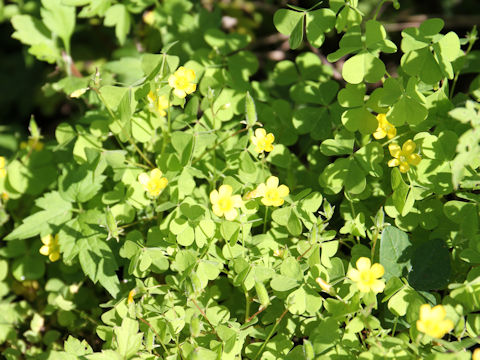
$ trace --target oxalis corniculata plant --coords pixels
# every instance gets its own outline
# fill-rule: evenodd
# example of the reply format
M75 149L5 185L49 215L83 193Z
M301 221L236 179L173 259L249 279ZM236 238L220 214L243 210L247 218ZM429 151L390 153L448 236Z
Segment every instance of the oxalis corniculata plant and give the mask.
M20 14L12 17L13 37L25 44L31 57L56 65L57 79L44 89L66 95L80 108L80 115L56 126L55 139L44 138L32 117L29 137L12 156L0 156L0 220L4 237L0 251L0 344L5 359L94 360L131 359L309 359L480 359L476 344L480 342L480 240L479 233L480 99L479 54L471 50L478 36L475 27L464 38L444 29L444 21L433 18L403 30L398 45L389 40L380 15L385 6L400 7L399 1L379 1L372 18L359 11L357 0L326 0L307 10L293 5L276 11L273 22L280 33L288 36L291 49L303 49L256 77L260 63L249 47L251 35L221 31L222 11L213 5L208 9L194 1L42 0L38 15ZM90 64L74 60L72 34L90 22L113 27L120 47L113 60L99 59ZM326 36L340 35L338 47L323 64L318 54ZM465 73L474 74L468 93L457 92L456 83ZM383 61L385 54L397 54L400 61L389 74ZM164 48L148 54L153 41ZM341 69L341 80L334 79L335 68Z

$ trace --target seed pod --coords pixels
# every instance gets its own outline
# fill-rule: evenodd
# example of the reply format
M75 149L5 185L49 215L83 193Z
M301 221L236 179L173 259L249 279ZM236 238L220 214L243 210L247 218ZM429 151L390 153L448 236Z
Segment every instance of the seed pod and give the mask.
M265 286L262 282L257 282L259 281L255 282L255 287L258 299L259 299L260 303L264 308L268 306L270 304L270 300L268 294L268 292Z
M306 360L313 360L315 355L314 351L313 346L309 340L304 339L303 345L303 349L304 355Z
M331 285L320 277L317 277L315 280L322 290L327 293L333 295L335 292L332 286L333 285Z
M191 318L190 327L190 332L192 337L197 337L200 335L201 327L200 319L196 316L194 316Z

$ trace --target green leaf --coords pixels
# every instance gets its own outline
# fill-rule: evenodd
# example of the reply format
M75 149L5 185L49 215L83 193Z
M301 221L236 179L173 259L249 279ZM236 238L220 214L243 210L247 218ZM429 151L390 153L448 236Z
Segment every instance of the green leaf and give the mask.
M42 0L41 15L44 23L50 30L54 34L58 35L62 40L67 53L70 53L70 39L73 33L75 26L75 8L64 4L62 0Z
M115 271L119 268L112 250L98 235L93 234L84 238L79 239L77 243L79 250L79 260L83 271L94 283L98 282L109 292L111 296L116 297L120 291L120 283Z
M131 358L141 349L142 345L143 333L138 333L139 329L138 321L125 317L122 322L121 327L114 328L114 332L116 336L117 349L116 351L122 358L127 360Z
M406 233L393 226L387 226L382 232L379 250L379 261L383 266L385 270L384 279L387 281L394 276L399 278L407 275L410 267L410 260L411 244Z
M273 21L276 28L279 32L285 35L290 35L298 25L299 21L304 17L304 13L285 9L281 9L275 12Z
M322 142L321 147L320 145L320 150L324 155L329 156L347 155L352 153L355 139L354 140L354 135L350 132L344 129L342 129L336 134L334 139L328 139Z
M12 35L13 38L17 39L23 43L32 47L28 51L40 60L52 63L56 62L60 57L60 52L51 38L51 33L42 22L28 15L15 15L11 20L15 31Z
M324 8L308 12L306 16L306 35L308 40L312 46L319 47L323 44L325 37L324 33L331 30L334 27L336 19L335 13L331 9Z
M366 106L362 106L362 107L350 109L343 112L342 117L342 122L347 130L354 132L358 130L364 135L371 134L376 130L378 126L378 122L375 116L371 112L367 110Z
M115 4L109 8L105 14L104 25L111 27L115 26L115 34L121 45L124 45L126 37L130 30L131 23L130 16L129 12L125 5L121 4Z
M384 75L386 70L383 62L377 57L367 51L363 51L348 59L344 64L342 70L342 77L349 83L354 84L358 84L363 81L373 83L380 81Z
M302 13L302 16L290 35L289 43L291 49L295 49L299 47L301 45L303 38L304 26L305 18Z
M444 240L437 239L433 239L421 243L413 249L411 261L412 269L408 276L408 281L413 288L420 290L436 290L445 288L448 285L451 271L450 258L450 253L446 245Z
M58 192L51 192L44 195L43 197L36 200L36 205L42 209L34 214L29 216L24 219L22 224L13 230L4 240L26 239L40 234L46 232L50 229L50 225L60 225L67 221L71 218L71 210L72 206L70 202L64 200Z

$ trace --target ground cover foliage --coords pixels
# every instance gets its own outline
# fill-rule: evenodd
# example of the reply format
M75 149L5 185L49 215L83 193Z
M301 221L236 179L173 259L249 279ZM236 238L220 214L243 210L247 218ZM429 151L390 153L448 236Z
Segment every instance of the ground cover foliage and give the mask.
M0 250L0 349L6 359L339 359L463 359L480 358L474 350L480 340L480 240L478 232L480 167L480 53L472 49L478 36L475 27L465 37L444 29L444 21L436 17L402 30L400 42L391 41L380 16L382 8L399 9L401 1L374 1L369 11L358 0L336 0L314 3L312 8L264 2L274 8L273 24L296 54L270 67L251 50L256 22L222 3L189 1L44 0L28 5L2 3L2 17L12 22L13 37L25 45L25 57L56 66L55 73L43 90L76 105L79 114L55 126L55 138L45 137L34 118L30 119L29 138L21 143L13 136L2 136L0 164L0 230L3 238ZM118 43L112 57L92 56L89 61L75 61L75 34L89 28L110 27ZM339 34L339 45L323 59L320 53L326 38ZM399 55L394 71L381 60L390 54ZM458 81L466 76L470 79L463 92L455 90ZM225 31L225 14L237 24ZM343 62L338 73L335 62Z

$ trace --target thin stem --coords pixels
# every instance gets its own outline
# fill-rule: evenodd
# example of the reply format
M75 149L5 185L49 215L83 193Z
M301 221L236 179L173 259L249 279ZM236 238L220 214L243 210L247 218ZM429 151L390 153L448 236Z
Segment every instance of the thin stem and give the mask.
M130 144L134 146L134 147L137 152L151 168L155 168L157 166L153 165L153 164L139 148L134 141L130 138L128 140Z
M268 206L266 206L265 209L264 223L263 228L263 232L265 235L266 231L267 224L268 210Z
M267 307L260 306L259 308L260 309L245 321L248 323L252 321L252 320L267 308Z
M374 15L373 20L376 20L377 16L378 16L381 9L381 8L386 1L389 1L387 0L382 0L380 4L378 6Z
M263 350L274 333L277 327L281 321L288 311L288 308L286 308L279 318L277 320L266 339L265 340L262 345L253 359L254 360L256 360L261 354Z
M202 159L204 155L205 155L209 152L216 149L216 147L217 147L222 144L230 138L248 130L247 128L243 128L243 129L238 130L232 134L228 136L221 141L217 143L211 148L207 149L196 159L192 162L192 166L193 165L197 162Z
M454 90L460 74L461 68L457 70L457 71L455 74L454 80L453 80L451 89L450 90L449 98L451 99L453 96ZM475 36L474 38L469 41L469 45L465 53L465 57L468 55L477 39ZM473 33L476 33L476 26L474 26L474 27L472 30Z
M245 312L245 322L249 322L250 310L250 306L251 304L249 295L248 290L245 290L246 309Z
M378 238L379 233L379 229L377 228L375 228L375 232L372 241L371 258L372 263L375 253L375 249Z
M163 348L167 355L171 355L168 349L162 341L159 335L149 322L140 317L138 317L138 319L147 325L154 333L156 335L157 339Z
M191 300L204 318L207 322L211 328L213 333L214 333L219 341L222 342L222 340L217 333L214 326L213 325L209 320L204 311L200 308L198 304L194 298L191 298Z

